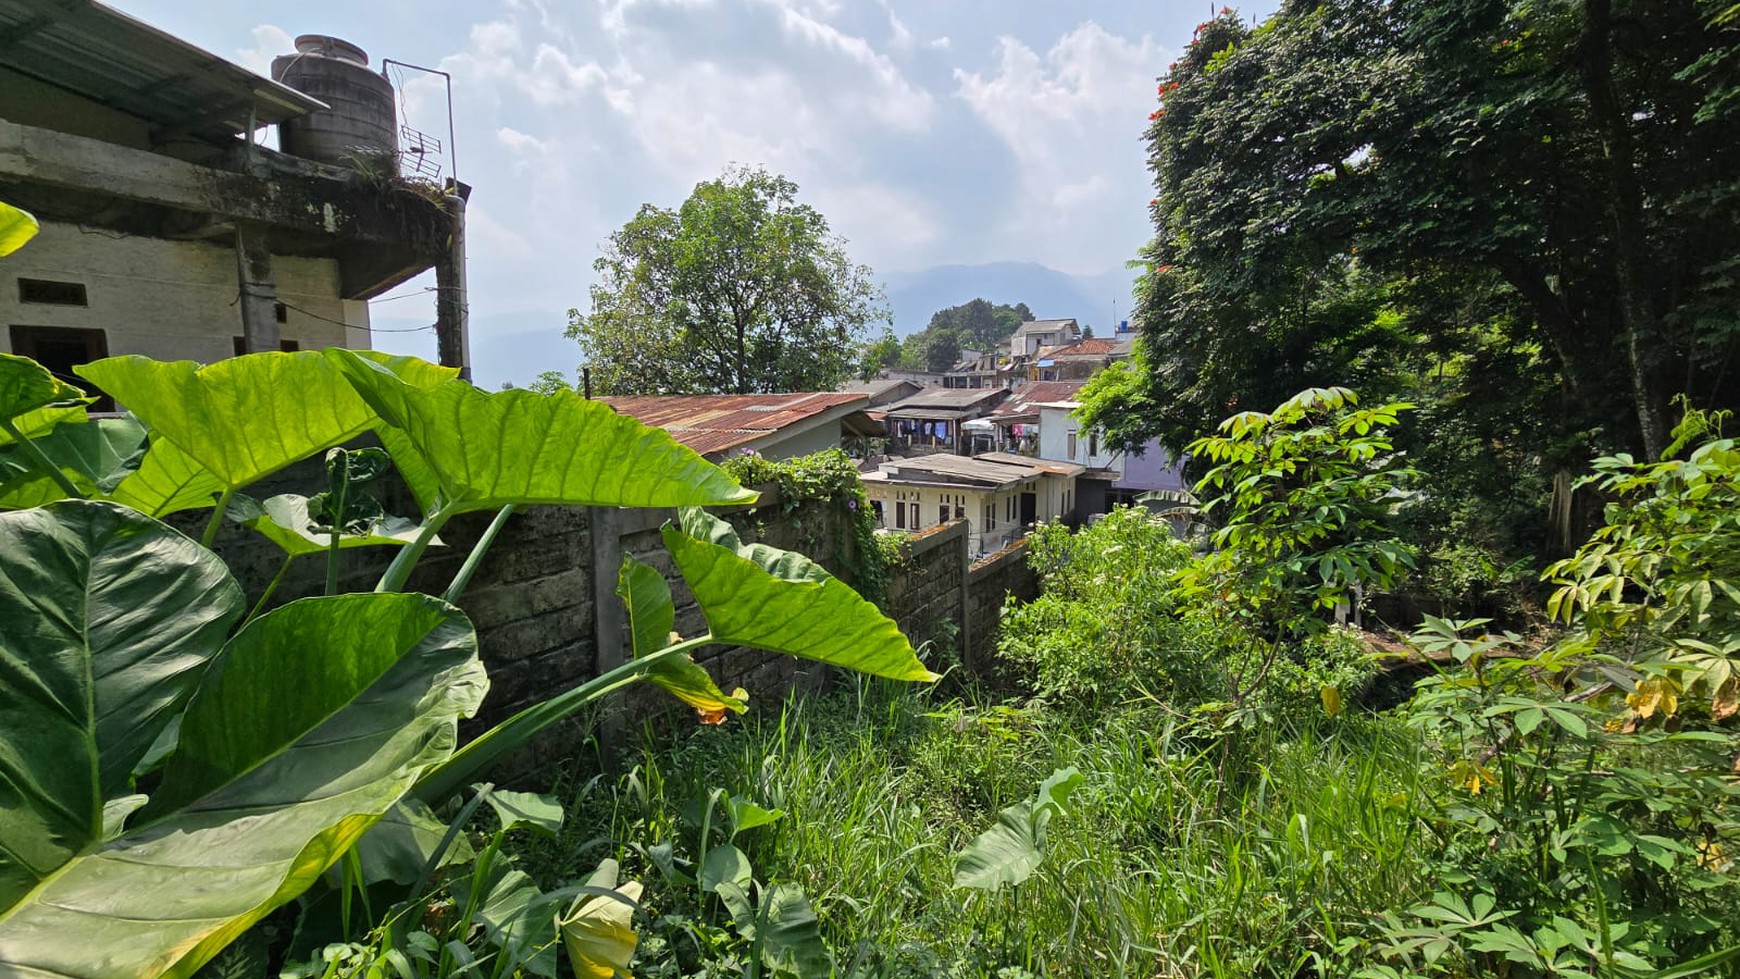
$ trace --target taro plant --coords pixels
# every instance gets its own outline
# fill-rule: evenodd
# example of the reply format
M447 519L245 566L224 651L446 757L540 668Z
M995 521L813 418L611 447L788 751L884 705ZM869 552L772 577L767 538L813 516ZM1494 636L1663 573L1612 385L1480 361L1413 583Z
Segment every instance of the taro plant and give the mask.
M932 678L903 637L875 608L802 556L739 542L728 525L695 507L750 502L755 495L664 433L569 393L481 392L433 364L359 351L252 354L206 366L117 356L78 369L132 412L121 422L86 418L82 393L25 358L0 354L0 506L0 607L0 899L0 972L50 976L188 976L271 910L295 899L341 858L354 870L357 843L410 796L444 801L505 755L587 703L644 678L706 711L742 710L742 693L724 694L690 655L708 642L751 645L908 681ZM473 629L454 602L515 505L534 504L683 507L664 542L707 617L707 633L676 638L668 587L633 562L623 568L622 592L633 613L633 660L522 712L460 747L456 721L475 713L488 686ZM400 549L373 593L324 595L244 617L241 590L215 553L156 518L207 508L206 544L227 517L250 524L293 555L371 543ZM328 497L248 501L244 491L261 478L374 431L423 509L412 527L356 510L358 475L375 464L338 452L329 458ZM441 598L400 593L418 559L453 515L480 509L499 514Z

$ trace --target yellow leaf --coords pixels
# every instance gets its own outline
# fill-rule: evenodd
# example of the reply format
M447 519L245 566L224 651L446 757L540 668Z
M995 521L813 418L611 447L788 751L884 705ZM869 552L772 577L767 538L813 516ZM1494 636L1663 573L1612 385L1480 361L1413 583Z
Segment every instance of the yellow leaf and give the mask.
M1731 677L1713 694L1711 709L1712 718L1717 721L1723 721L1740 711L1740 679Z
M588 884L608 888L621 897L598 895L581 895L558 922L564 945L575 974L582 979L633 979L629 967L638 943L638 936L631 926L634 908L643 890L638 881L616 886L617 861L605 860Z
M1339 691L1334 685L1323 685L1320 689L1320 698L1325 712L1332 717L1338 715L1342 708L1342 699Z
M1635 691L1626 697L1626 704L1640 717L1647 720L1659 711L1666 717L1671 717L1677 712L1678 698L1677 688L1671 681L1664 679L1647 679L1638 682Z

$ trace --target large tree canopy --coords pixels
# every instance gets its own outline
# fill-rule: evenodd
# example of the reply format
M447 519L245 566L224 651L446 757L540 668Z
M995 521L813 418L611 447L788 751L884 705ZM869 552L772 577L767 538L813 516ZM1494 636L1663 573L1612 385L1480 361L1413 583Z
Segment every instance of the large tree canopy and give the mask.
M1740 365L1731 364L1740 325L1740 119L1734 109L1740 33L1728 0L1442 0L1429 4L1363 0L1292 0L1256 29L1228 13L1201 26L1196 40L1164 76L1147 135L1157 192L1137 311L1142 334L1134 367L1107 375L1089 391L1089 416L1129 446L1153 434L1177 450L1236 406L1266 405L1305 385L1404 387L1430 380L1441 403L1489 443L1514 436L1515 415L1534 407L1550 415L1531 449L1579 464L1596 449L1662 450L1674 395L1719 408L1740 402Z
M796 201L797 185L765 170L733 167L718 179L701 183L676 211L644 204L634 218L611 236L595 266L601 281L591 289L591 312L570 311L569 336L578 340L589 365L595 389L604 394L742 393L833 389L852 373L867 323L887 319L881 292L868 267L852 263L820 212Z

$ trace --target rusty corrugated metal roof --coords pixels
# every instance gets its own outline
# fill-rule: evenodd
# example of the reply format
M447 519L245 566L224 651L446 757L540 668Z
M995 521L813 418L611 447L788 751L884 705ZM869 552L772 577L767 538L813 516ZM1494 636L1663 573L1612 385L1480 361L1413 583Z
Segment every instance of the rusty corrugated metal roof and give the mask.
M805 422L834 409L867 407L869 399L864 393L816 392L770 394L663 396L610 396L597 399L645 424L666 429L673 437L704 456L722 452Z
M991 414L992 418L998 420L1020 416L1037 415L1037 404L1071 400L1085 384L1086 380L1064 380L1060 381L1029 381L1016 387L1007 401L998 406Z

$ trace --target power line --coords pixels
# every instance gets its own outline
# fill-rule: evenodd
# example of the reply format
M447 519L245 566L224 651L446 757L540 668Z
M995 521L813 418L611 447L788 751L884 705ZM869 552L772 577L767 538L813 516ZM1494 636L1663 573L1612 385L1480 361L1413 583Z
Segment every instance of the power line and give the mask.
M302 314L327 323L344 327L362 329L363 327L317 314L293 304L279 300L286 308L294 310ZM409 333L435 330L436 326L432 324L426 326L411 328L396 329L367 327L371 333Z

